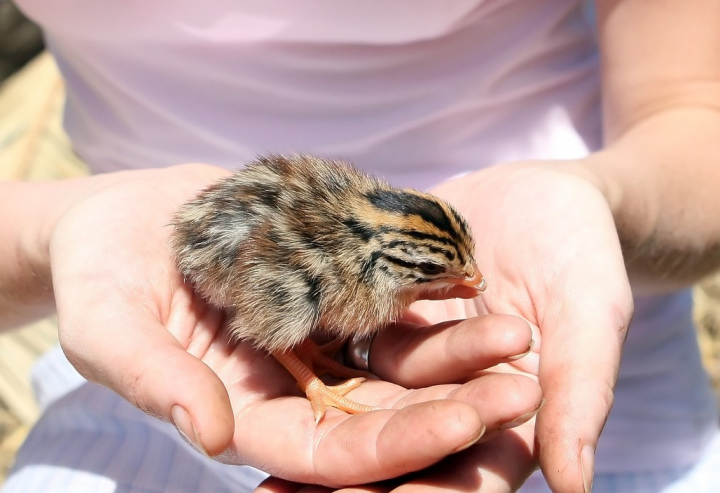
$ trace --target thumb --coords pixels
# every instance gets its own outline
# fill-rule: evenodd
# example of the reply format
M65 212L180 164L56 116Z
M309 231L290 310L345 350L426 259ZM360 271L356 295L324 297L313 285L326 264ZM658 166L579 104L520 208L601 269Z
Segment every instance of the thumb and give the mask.
M622 347L632 312L632 298L627 285L618 284L614 290L605 285L602 293L597 287L599 283L595 282L589 290L574 286L573 303L560 305L543 321L539 379L545 398L545 405L538 415L536 429L540 465L551 489L557 492L587 492L591 490L594 471L595 448L613 403L613 390L617 377Z
M127 303L110 303L107 295L101 304L83 312L81 317L72 316L78 310L58 309L61 345L69 360L84 377L108 387L148 414L173 423L184 436L206 455L217 455L229 447L234 431L234 419L227 390L216 374L204 363L186 351L150 312Z

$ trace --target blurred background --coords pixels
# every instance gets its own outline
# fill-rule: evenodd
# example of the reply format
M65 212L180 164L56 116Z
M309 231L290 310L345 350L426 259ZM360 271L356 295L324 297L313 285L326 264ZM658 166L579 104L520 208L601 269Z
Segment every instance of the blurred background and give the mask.
M64 96L63 84L51 56L45 52L40 30L23 16L10 0L0 0L0 180L45 180L80 176L87 173L86 167L73 153L61 125ZM35 403L29 377L33 364L39 356L57 343L56 322L52 318L0 335L0 485L18 449L39 413ZM720 273L715 273L694 288L695 316L698 328L698 337L705 365L720 400Z

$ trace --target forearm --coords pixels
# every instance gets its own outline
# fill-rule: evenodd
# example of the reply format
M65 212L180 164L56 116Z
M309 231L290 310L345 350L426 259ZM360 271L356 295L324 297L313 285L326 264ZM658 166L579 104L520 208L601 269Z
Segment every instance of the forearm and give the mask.
M701 0L597 0L602 67L603 115L606 149L590 158L583 167L602 188L612 208L630 275L636 287L650 287L655 290L673 288L692 283L720 265L720 155L717 150L720 135L720 3Z
M671 289L692 283L720 266L720 154L716 151L720 138L720 111L688 106L671 109L652 116L635 125L602 152L587 160L584 167L591 172L602 188L612 208L630 276L637 288Z
M77 184L73 181L28 183L22 182L0 182L0 329L7 329L52 313L54 304L49 255L49 243L53 225L66 205L68 197Z

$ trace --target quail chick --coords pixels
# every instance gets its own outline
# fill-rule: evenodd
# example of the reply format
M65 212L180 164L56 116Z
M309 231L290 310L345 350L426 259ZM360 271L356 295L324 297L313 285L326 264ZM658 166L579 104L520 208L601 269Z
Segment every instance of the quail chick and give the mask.
M316 331L324 331L338 341L368 336L399 317L408 306L417 299L472 298L484 290L485 282L473 258L474 242L468 224L453 207L434 196L410 189L397 189L342 162L325 160L306 155L284 156L272 155L260 158L200 193L196 198L181 207L174 218L171 248L181 273L209 303L228 311L230 334L272 354L294 376L312 404L316 419L321 420L327 405L352 413L374 409L349 400L343 395L363 381L357 377L335 387L326 386L312 371L317 365L343 379L358 373L333 361L308 338Z

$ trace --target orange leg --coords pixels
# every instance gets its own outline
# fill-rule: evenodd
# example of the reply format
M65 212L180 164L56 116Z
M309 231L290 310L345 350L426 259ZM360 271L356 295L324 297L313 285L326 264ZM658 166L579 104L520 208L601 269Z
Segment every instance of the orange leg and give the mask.
M361 384L364 378L354 378L335 386L326 386L295 353L292 349L284 352L272 352L273 356L292 374L310 401L317 424L325 414L326 406L334 407L348 413L355 414L378 409L372 406L363 405L347 399L344 395Z
M369 372L348 367L340 363L332 357L342 346L346 342L341 339L337 339L322 345L318 345L310 340L306 340L297 347L295 351L300 360L315 373L319 375L326 373L338 378L356 378L360 377L369 378L377 378Z
M303 345L304 346L306 342L316 346L319 351L323 354L327 356L331 356L339 351L346 342L348 340L341 338L337 338L320 345L315 344L312 340L308 339Z

